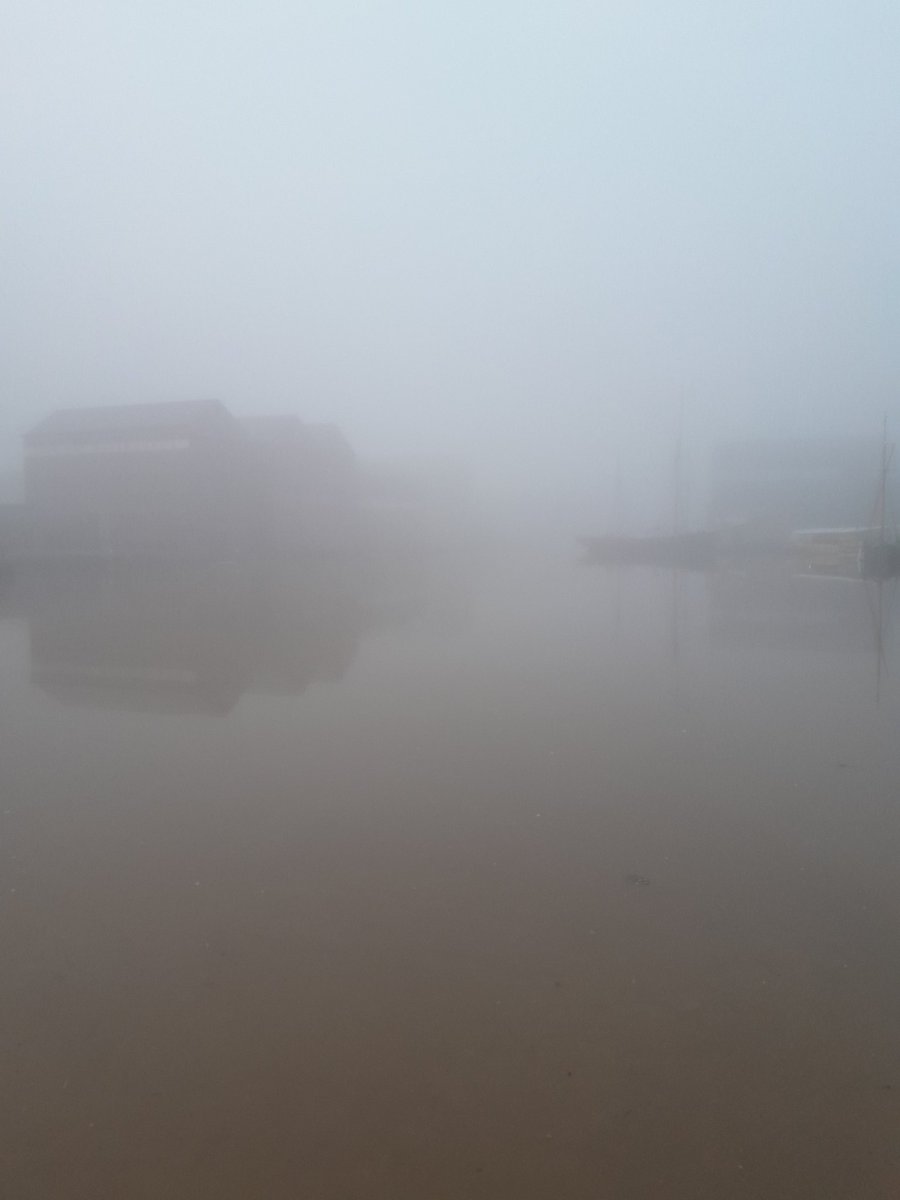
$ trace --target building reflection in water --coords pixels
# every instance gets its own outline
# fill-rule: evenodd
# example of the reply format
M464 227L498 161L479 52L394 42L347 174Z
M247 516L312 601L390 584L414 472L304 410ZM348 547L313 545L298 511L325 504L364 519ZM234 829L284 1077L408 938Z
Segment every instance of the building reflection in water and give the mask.
M413 620L428 603L429 579L422 563L379 571L353 560L287 563L273 560L248 566L172 565L151 567L123 564L37 571L24 581L10 607L26 617L29 631L31 682L64 703L131 711L227 714L245 692L297 696L315 683L340 680L354 660L364 636L382 626L396 626Z

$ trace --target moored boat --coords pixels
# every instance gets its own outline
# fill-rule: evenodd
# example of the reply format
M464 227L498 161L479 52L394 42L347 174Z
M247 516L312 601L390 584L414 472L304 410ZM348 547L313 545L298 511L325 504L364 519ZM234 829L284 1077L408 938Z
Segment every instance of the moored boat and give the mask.
M613 565L651 565L700 569L712 566L715 561L719 546L719 538L717 532L704 530L679 533L669 535L623 536L617 535L586 537L580 539L589 562Z

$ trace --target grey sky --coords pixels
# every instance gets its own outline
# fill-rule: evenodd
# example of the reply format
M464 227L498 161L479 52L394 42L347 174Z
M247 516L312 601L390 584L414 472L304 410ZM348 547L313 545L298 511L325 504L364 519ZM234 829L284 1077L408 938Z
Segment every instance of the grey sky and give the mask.
M361 450L375 453L450 452L500 475L590 482L609 456L670 445L678 398L684 391L689 425L709 435L775 430L873 431L887 405L900 420L900 6L893 2L670 0L382 2L33 1L4 5L0 41L2 201L2 437L8 444L35 415L63 403L217 395L237 412L291 408L312 419L337 420Z

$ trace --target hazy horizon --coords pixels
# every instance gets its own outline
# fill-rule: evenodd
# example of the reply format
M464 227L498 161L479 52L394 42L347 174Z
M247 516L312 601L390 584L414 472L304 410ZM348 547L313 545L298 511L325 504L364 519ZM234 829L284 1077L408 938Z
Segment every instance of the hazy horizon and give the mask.
M372 5L338 2L284 6L265 0L257 5L36 4L7 9L0 49L4 190L2 319L5 335L0 457L11 462L22 429L58 405L217 397L237 413L284 411L339 424L362 455L444 456L467 463L494 487L592 498L605 492L614 459L649 479L669 457L681 406L693 452L726 435L877 434L883 411L898 416L899 129L895 91L900 12L888 3L763 5L727 10L713 3Z

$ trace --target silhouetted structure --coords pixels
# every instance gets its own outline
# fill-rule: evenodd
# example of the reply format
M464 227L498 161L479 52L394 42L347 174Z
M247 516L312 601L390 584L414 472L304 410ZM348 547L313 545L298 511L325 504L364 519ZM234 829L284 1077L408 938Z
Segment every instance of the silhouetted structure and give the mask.
M714 531L692 531L679 534L636 537L612 536L584 537L580 540L585 552L585 561L592 564L614 566L655 566L693 570L708 570L715 565L719 548L719 539Z
M29 536L29 526L27 510L24 505L16 503L0 503L0 575L9 569L10 565L21 559L26 552Z
M271 547L281 552L314 549L345 549L357 545L360 535L361 507L360 474L355 454L344 436L335 426L306 423L295 415L271 415L241 419L241 426L246 435L254 473L259 483L267 538Z
M205 555L219 556L243 549L255 534L257 518L244 433L240 425L217 400L62 410L40 422L25 436L25 498L30 514L32 552L38 556L93 557Z

